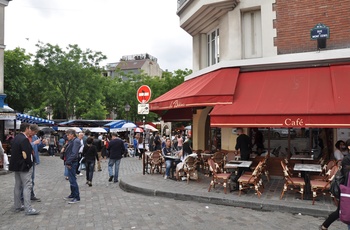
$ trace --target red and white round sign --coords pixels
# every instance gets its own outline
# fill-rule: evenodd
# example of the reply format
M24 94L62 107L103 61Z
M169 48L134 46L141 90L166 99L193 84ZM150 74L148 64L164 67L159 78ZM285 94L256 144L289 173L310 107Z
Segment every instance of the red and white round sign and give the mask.
M150 87L146 85L142 85L142 87L141 85L137 91L137 100L141 103L146 103L150 100L151 96L151 91Z

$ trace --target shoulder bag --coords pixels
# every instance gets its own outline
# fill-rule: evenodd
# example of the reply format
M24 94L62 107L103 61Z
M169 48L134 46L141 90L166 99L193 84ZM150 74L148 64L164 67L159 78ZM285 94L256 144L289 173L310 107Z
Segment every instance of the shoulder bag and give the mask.
M339 167L339 168L335 175L334 176L333 180L331 182L330 188L330 192L335 198L339 200L340 198L340 184L344 184L344 175L342 174L341 167Z

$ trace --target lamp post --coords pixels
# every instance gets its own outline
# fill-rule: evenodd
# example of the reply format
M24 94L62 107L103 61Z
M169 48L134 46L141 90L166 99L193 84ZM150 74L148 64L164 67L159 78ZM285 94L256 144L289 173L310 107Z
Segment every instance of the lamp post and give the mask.
M128 114L130 110L131 106L127 103L125 106L126 118L126 122L128 122Z

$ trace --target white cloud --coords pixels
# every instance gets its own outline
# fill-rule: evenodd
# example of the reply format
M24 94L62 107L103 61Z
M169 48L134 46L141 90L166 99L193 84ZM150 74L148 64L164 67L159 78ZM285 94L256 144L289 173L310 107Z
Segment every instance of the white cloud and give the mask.
M176 1L166 0L130 0L126 1L106 0L95 1L89 0L17 0L12 2L6 7L5 18L5 44L9 50L18 47L24 48L32 53L36 51L35 45L39 40L43 42L64 47L69 44L77 44L83 49L90 49L96 51L100 51L108 57L106 63L118 61L122 56L143 53L148 53L157 58L161 68L171 71L179 69L192 68L192 44L191 37L179 27L179 18L176 14Z

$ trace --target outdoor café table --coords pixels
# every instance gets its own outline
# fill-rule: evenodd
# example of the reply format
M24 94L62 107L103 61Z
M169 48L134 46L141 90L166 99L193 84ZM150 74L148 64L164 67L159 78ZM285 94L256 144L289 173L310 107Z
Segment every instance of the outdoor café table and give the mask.
M251 166L252 162L253 161L247 161L233 160L235 161L231 161L225 164L224 169L233 170L231 169L244 168L249 168Z
M312 195L310 182L309 175L310 172L321 172L322 170L322 169L321 165L317 164L304 164L296 163L294 166L294 170L297 171L303 172L304 175L305 185L304 199L309 200L307 199L312 199Z
M314 160L313 157L313 155L292 155L290 159L291 160L301 160L302 164L304 164L304 161L310 161Z

